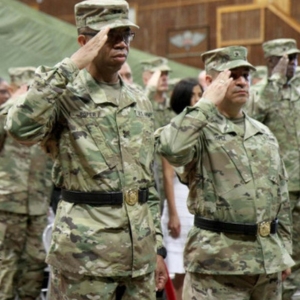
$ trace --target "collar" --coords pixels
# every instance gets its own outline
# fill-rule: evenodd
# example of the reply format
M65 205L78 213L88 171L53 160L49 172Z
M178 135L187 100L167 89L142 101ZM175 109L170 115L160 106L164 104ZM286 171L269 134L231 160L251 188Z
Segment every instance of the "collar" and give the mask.
M93 101L96 105L100 105L108 103L114 105L116 104L108 100L104 91L102 88L100 88L97 82L85 68L79 72L79 74L72 84L72 86L68 87L71 92L76 96L83 100L84 102L88 102ZM120 110L125 107L129 106L136 103L136 99L131 91L130 87L125 83L119 75L119 79L121 84L121 89L119 103L119 108Z
M237 126L231 121L221 114L221 113L217 112L217 113L213 118L210 123L210 126L214 127L218 130L222 132L223 134L234 133L238 135L239 133L237 130ZM243 111L243 112L245 116L245 129L244 140L248 139L257 134L262 134L267 133L267 132L264 127L261 123L251 118Z

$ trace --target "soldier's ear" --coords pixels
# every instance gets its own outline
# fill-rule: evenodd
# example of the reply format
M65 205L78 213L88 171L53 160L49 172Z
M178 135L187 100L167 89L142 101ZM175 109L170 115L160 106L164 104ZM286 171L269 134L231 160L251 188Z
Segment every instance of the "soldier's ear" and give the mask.
M85 35L79 35L77 38L78 43L80 46L84 46L87 42L88 41Z
M206 80L206 84L209 85L210 85L213 79L212 76L208 75L206 75L205 80Z

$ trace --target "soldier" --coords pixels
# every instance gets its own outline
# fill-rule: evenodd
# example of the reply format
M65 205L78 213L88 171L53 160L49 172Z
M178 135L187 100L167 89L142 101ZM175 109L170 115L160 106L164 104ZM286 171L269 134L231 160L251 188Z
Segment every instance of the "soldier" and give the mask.
M171 123L156 133L158 151L175 167L184 166L184 170L180 175L180 179L189 186L188 209L194 215L194 226L189 233L185 249L185 264L187 272L185 278L183 296L183 300L202 299L231 299L280 300L282 282L290 272L290 268L294 263L290 255L292 251L290 207L287 186L285 169L280 156L277 140L267 127L248 116L242 111L242 107L248 99L249 89L249 71L254 68L247 60L247 49L240 46L231 46L206 52L202 54L206 69L208 86L201 99L193 106L172 119Z
M143 68L143 82L144 80L146 94L150 100L152 104L154 112L154 125L155 129L157 129L168 124L175 115L173 111L170 106L169 89L169 72L171 72L171 69L168 65L168 59L161 57L155 57L141 62ZM161 200L164 201L165 198L165 194L163 186L163 174L161 158L156 154L155 159L154 169L157 189L159 192Z
M154 187L154 180L151 166L154 154L154 137L153 112L151 104L144 94L127 85L117 73L126 60L134 33L131 29L138 27L128 19L129 6L125 0L89 0L80 2L75 5L75 14L80 49L71 56L53 67L42 66L37 69L35 79L25 98L21 99L9 110L7 127L11 135L22 143L34 143L41 142L54 160L53 180L55 185L62 188L62 199L59 203L54 224L51 247L46 260L51 266L52 276L50 299L115 299L117 286L126 286L123 299L155 299L155 289L162 290L168 277L163 259L167 255L162 243L162 235L160 225L159 197Z
M164 58L160 57L156 57L142 62L143 68L143 78L146 78L145 73L150 75L149 79L143 80L146 88L146 93L152 103L154 112L155 124L155 129L156 129L165 125L168 124L171 119L175 114L170 107L170 100L168 96L169 86L168 82L169 80L169 73L171 72L171 68L168 65L168 60Z
M120 76L122 77L123 81L130 85L133 84L133 78L131 68L127 62L125 62L122 66L120 70L119 71Z
M37 144L31 147L21 145L4 132L4 115L0 115L0 130L1 134L0 147L0 263L0 300L13 300L17 294L19 300L35 300L40 294L44 278L44 270L46 266L45 259L46 256L42 240L43 231L47 225L47 214L49 206L51 187L51 169L52 165L51 160L41 149ZM29 84L36 68L28 67L21 68L10 68L9 72L11 79L12 92L14 93L20 86ZM4 104L0 108L2 114L6 112L8 107L12 105L14 98L12 97Z
M300 114L300 97L299 92L300 76L295 74L298 61L297 61L299 50L294 39L276 39L268 41L263 44L263 49L267 64L269 78L268 82L260 93L249 113L256 119L267 125L277 138L280 147L281 155L285 164L289 178L288 183L289 195L291 204L293 223L293 258L296 263L293 267L291 276L284 282L283 300L291 299L292 295L300 288L300 229L298 225L300 221L300 143L299 139L300 125L299 112Z
M122 77L123 81L135 88L141 90L143 90L143 88L139 85L134 82L132 72L130 65L126 62L122 65L122 66L120 70L119 71L119 75Z

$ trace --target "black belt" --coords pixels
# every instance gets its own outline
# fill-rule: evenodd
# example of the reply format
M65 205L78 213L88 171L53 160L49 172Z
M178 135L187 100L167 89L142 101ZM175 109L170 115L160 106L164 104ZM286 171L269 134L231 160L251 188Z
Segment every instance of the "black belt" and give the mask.
M194 226L203 229L215 232L221 232L235 234L239 234L255 236L257 235L266 236L270 234L274 234L277 232L278 224L278 220L277 218L272 221L267 221L256 224L240 223L235 223L218 221L204 218L196 215L194 219Z
M137 201L141 204L148 202L148 193L149 195L148 189L133 190L129 190L125 192L85 192L65 190L63 188L61 192L62 196L62 199L68 202L76 204L87 204L93 206L117 205L123 205L123 197L129 205L134 205Z

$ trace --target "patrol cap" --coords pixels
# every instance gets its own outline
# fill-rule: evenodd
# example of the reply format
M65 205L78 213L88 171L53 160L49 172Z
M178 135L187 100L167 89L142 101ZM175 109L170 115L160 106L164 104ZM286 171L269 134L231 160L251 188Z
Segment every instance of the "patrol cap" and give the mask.
M36 68L34 67L29 66L27 67L17 67L9 68L8 71L10 78L10 80L11 84L15 84L17 86L21 86L25 84L30 85L33 81Z
M275 56L282 56L285 54L290 55L288 54L293 54L300 53L300 51L297 47L296 40L292 39L274 39L276 40L271 40L264 43L263 43L262 47L264 52L264 56L266 57Z
M114 28L121 27L125 27L129 26L139 28L138 26L130 21L128 17L129 7L127 1L123 0L88 0L80 2L75 5L75 15L76 27L79 29L84 27L88 27L95 30L99 31L107 27Z
M158 70L162 71L166 71L170 72L172 71L170 67L168 65L168 61L166 58L162 57L156 57L147 60L141 61L142 67L143 65L143 70L146 71L154 72Z
M205 65L205 70L207 71L214 70L219 71L223 71L227 69L232 69L240 67L249 67L252 71L256 68L247 61L247 49L242 46L228 46L230 47L218 48L210 51L204 52L201 56L203 61Z

